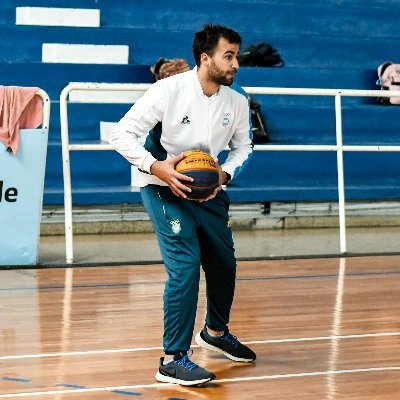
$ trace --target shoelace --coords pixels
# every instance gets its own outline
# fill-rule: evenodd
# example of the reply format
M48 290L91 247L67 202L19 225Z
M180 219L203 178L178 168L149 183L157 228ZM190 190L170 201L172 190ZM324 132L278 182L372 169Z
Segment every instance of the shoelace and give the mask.
M190 370L191 370L197 367L197 364L196 364L188 359L192 354L191 352L189 355L189 353L185 355L180 359L174 362L178 365L182 366L187 369Z
M238 347L238 346L240 342L236 339L238 338L230 333L229 333L224 337L221 338L226 341L230 344L234 346L235 348Z

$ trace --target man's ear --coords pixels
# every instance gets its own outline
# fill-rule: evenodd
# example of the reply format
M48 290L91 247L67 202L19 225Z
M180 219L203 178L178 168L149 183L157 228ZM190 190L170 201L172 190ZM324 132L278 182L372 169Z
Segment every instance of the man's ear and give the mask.
M208 64L211 58L207 53L202 53L200 58L201 62L201 64L209 65Z

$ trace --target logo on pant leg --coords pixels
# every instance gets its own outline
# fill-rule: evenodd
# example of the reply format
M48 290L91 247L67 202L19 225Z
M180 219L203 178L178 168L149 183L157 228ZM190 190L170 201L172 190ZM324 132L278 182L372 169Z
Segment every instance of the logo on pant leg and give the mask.
M176 235L180 233L181 229L180 220L178 219L177 219L170 221L172 232Z

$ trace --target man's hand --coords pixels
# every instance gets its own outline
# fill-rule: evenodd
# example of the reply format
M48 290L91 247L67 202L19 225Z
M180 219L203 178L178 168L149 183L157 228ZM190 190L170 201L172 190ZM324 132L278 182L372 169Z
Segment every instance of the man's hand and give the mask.
M182 153L181 155L174 157L169 158L164 161L155 161L150 168L150 172L166 183L168 184L174 194L179 197L188 198L184 192L191 192L190 188L186 186L180 181L184 181L193 182L193 178L187 176L180 173L175 170L175 165L185 157Z

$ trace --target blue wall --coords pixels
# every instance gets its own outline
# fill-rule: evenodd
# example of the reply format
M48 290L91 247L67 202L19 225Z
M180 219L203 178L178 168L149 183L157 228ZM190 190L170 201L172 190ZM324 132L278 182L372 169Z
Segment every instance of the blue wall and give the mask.
M207 22L227 24L241 32L245 46L256 41L270 42L285 59L285 68L241 68L236 81L243 86L262 86L361 89L376 89L376 67L387 60L400 61L400 42L397 38L400 4L399 0L307 0L303 1L253 0L224 0L220 1L198 0L163 2L92 0L15 0L0 3L0 76L2 85L41 86L52 98L52 105L44 200L44 204L63 204L63 194L59 107L59 93L70 81L117 82L152 82L149 67L159 57L186 57L193 66L191 51L193 33ZM248 168L229 188L233 201L336 200L337 196L336 155L330 153L256 152ZM335 144L335 125L334 106L332 98L285 96L255 96L261 104L273 144ZM98 204L139 202L141 196L130 186L130 165L115 152L71 152L71 161L74 204ZM391 199L400 197L400 180L399 155L392 153L344 154L346 199ZM374 99L343 99L343 118L344 140L345 144L399 144L400 107L377 106ZM115 44L129 46L129 65L41 64L41 50L44 43ZM101 14L101 28L87 28L15 26L15 6L98 8ZM69 104L71 142L99 142L99 121L118 121L130 105L90 104Z

